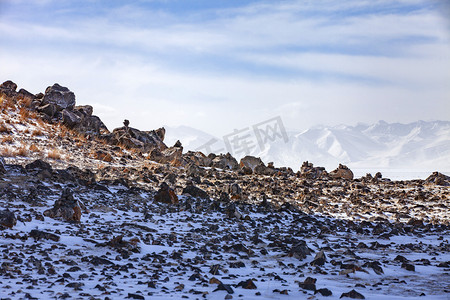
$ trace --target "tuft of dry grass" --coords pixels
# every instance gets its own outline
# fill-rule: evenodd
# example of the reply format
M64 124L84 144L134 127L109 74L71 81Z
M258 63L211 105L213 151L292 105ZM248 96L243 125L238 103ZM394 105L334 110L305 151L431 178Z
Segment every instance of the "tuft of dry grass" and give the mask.
M55 149L54 149L50 151L49 151L47 155L48 158L58 160L61 158L61 154L59 150Z
M3 123L1 123L0 126L0 133L10 134L13 132Z
M21 146L21 147L17 149L15 153L17 157L18 156L27 157L29 155L29 151L26 146Z
M2 139L2 144L11 144L14 140L14 138L12 136L8 135L9 136L4 136Z
M26 109L28 108L22 107L19 110L19 120L23 122L24 121L28 120L29 119L31 115L30 114L30 110Z
M41 129L36 129L38 130L34 130L32 133L33 138L34 137L39 136L43 136L44 134Z
M41 151L39 147L35 144L33 144L29 147L29 151L33 153L39 152Z
M17 100L19 100L19 104L23 106L23 107L30 108L32 105L33 99L29 97L23 97L19 99Z
M2 157L11 157L15 156L13 152L10 147L6 147L2 149L1 150L0 152Z

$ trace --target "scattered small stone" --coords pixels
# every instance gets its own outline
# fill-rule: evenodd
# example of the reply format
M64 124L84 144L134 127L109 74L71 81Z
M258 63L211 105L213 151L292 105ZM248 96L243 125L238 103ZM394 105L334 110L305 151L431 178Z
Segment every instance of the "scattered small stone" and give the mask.
M354 290L349 291L351 292L343 293L341 294L340 298L346 297L356 299L365 299L365 297L361 294L358 292Z

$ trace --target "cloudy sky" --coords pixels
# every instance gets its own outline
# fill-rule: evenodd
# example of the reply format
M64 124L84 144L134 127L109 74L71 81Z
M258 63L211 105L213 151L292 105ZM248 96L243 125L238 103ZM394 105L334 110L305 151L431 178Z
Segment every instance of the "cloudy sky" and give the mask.
M82 1L60 0L0 0L0 82L10 79L34 94L57 82L75 92L78 104L90 104L110 129L120 126L124 118L130 119L132 126L147 130L164 126L188 125L219 136L280 115L286 127L301 130L317 124L333 125L342 124L371 123L381 120L392 122L410 122L418 120L450 120L450 8L444 1L409 0L289 1L200 0Z

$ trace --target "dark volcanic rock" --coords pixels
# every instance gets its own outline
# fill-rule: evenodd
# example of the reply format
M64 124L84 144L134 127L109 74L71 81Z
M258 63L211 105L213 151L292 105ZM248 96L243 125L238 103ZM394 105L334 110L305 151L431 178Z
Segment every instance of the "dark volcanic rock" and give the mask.
M194 197L196 197L204 199L209 199L209 196L207 192L193 185L187 185L183 190L183 194L188 194Z
M54 85L47 88L43 99L42 104L43 105L51 104L55 107L56 111L61 111L65 109L69 109L70 110L74 108L75 104L75 94L66 87L61 86L56 83Z
M320 250L316 255L314 259L311 263L311 265L315 265L322 266L326 261L326 256L323 250Z
M52 168L50 164L46 162L39 159L33 162L26 165L25 168L27 170L46 170L50 172L52 172Z
M6 172L5 165L6 165L5 161L3 157L0 157L0 174L2 174Z
M57 242L61 239L60 238L59 236L55 234L42 231L41 230L33 229L28 235L36 240L46 239L47 240L53 240L53 241Z
M223 290L227 292L229 294L233 294L234 292L234 291L230 285L226 284L220 283L216 289L212 291L215 292L221 290Z
M293 245L288 255L290 257L295 257L301 260L305 259L307 255L310 255L311 253L311 249L309 249L305 241L302 240Z
M315 278L307 277L304 281L303 283L299 283L299 287L306 290L316 291L316 285L317 279Z
M343 293L341 294L340 298L346 297L356 299L365 299L365 297L361 294L358 292L354 290L349 291L351 292Z
M16 225L17 221L17 220L13 212L12 212L7 209L7 210L0 211L0 225L10 228L11 228Z
M241 287L245 289L257 289L256 285L255 284L252 279L247 279L249 280L239 282L236 287Z
M164 182L160 185L160 186L159 190L154 197L155 201L168 204L178 204L179 202L178 198L174 191Z
M47 216L51 218L57 219L61 219L65 221L72 222L80 222L81 216L82 215L80 203L78 200L74 199L72 191L69 189L64 189L61 198L55 202L53 208L44 211L44 216Z
M14 97L16 94L17 84L9 80L4 82L0 85L0 95L3 94L6 96L10 97Z
M114 145L121 145L127 148L132 149L139 149L144 152L150 152L154 149L158 149L160 151L167 149L167 147L161 138L161 129L157 129L160 131L143 131L127 126L114 129L112 133L104 137L108 142Z
M316 293L314 294L319 293L323 296L331 296L332 294L332 292L327 288L320 288L322 289L318 289L314 292Z

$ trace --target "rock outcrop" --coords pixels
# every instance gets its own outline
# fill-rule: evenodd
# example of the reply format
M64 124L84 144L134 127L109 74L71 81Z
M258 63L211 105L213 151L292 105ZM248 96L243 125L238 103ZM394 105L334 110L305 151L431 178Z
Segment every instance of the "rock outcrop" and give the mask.
M3 95L10 98L15 97L17 93L16 92L17 86L18 85L13 82L9 80L4 82L0 85L0 95Z
M276 170L271 162L269 166L265 165L259 157L249 156L245 156L245 157L241 159L239 165L245 174L249 174L248 175L253 173L259 175L270 175L274 174L277 170Z
M100 118L94 115L92 106L87 105L83 106L75 106L76 102L75 94L67 88L55 83L54 85L47 88L45 93L41 98L36 96L32 106L36 106L37 111L41 113L50 121L60 121L68 127L81 133L91 135L99 135L105 133L109 133L108 129L100 119ZM24 97L31 97L24 92L23 91Z
M52 86L47 87L44 97L42 101L41 106L50 105L54 106L55 110L58 112L66 109L71 111L75 106L75 94L66 87L61 86L56 83Z
M334 179L338 179L353 180L354 174L353 176L353 172L346 166L341 164L339 164L338 168L332 171L329 175Z
M124 126L119 128L114 129L112 133L103 137L111 144L120 145L129 149L138 149L144 152L148 153L155 149L157 149L161 151L167 149L167 147L164 143L162 138L160 138L165 136L161 133L166 131L163 128L161 129L149 131L142 131L128 126Z
M177 196L173 190L166 184L168 183L163 182L160 186L160 187L154 198L155 201L158 202L169 204L178 204L179 200Z
M183 148L181 147L171 147L161 151L159 148L156 148L151 151L149 158L153 161L163 164L170 164L170 165L178 167L179 166L186 165L186 161L183 159L182 152Z
M438 172L433 172L425 181L428 183L432 183L437 185L446 186L450 186L450 176L448 176Z
M240 167L237 161L230 153L217 155L216 155L212 153L207 156L211 159L212 159L212 167L221 169L236 170Z
M54 206L50 209L46 210L43 214L48 217L55 219L61 219L68 222L80 222L82 213L81 209L83 205L79 201L75 199L71 190L67 188L63 192L59 200L55 201Z
M299 177L307 179L317 179L325 177L327 177L328 173L326 171L324 167L314 167L313 164L306 161L307 162L303 162L303 163L300 170Z

